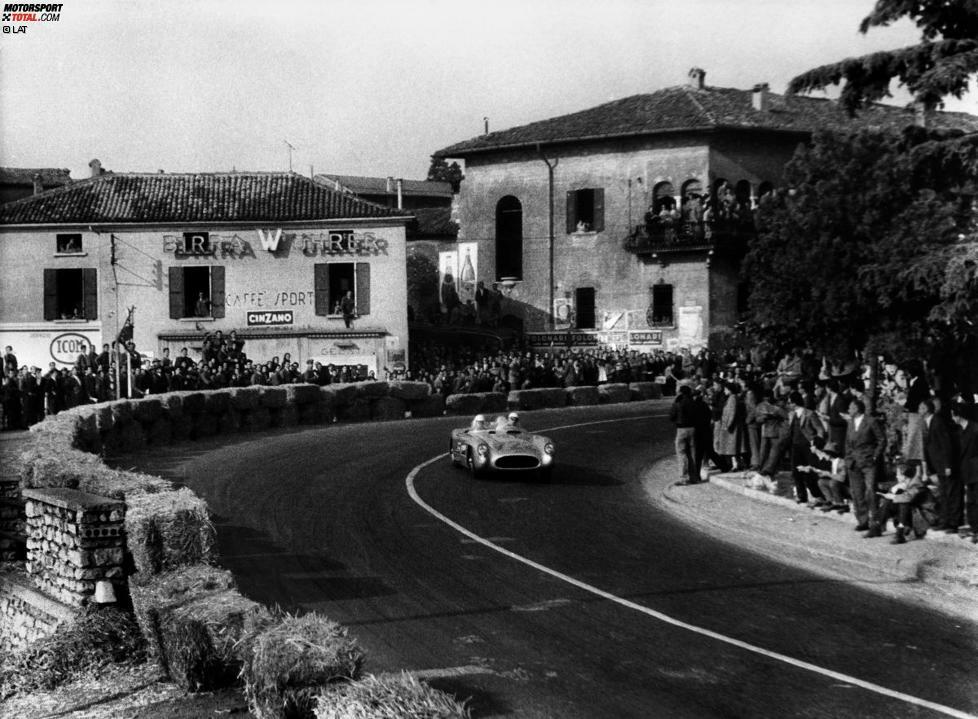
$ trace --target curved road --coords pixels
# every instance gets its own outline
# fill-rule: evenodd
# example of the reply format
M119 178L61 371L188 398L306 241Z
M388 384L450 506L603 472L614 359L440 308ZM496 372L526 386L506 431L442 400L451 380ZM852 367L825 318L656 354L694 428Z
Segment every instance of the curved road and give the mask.
M216 517L222 564L234 572L244 594L292 610L317 610L349 627L367 651L369 672L417 670L437 687L468 698L475 717L923 717L978 715L975 628L925 609L887 600L849 583L835 582L785 566L692 530L650 504L638 478L650 463L672 452L666 402L524 413L529 429L547 431L557 444L559 466L549 486L523 481L474 481L442 457L455 418L323 427L241 438L230 445L190 445L136 457L137 466L182 481L204 497ZM470 532L465 535L438 515Z

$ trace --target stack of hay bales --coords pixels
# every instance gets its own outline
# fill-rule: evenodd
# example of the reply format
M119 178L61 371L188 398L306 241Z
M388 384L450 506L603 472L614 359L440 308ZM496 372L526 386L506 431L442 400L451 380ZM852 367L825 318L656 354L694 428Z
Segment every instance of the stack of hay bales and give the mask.
M510 391L508 398L509 409L530 410L565 406L567 402L567 394L565 388L535 388L537 389L516 390Z
M26 570L36 586L66 604L81 607L94 595L97 581L110 580L121 590L124 585L123 563L125 542L123 530L126 506L123 502L70 489L28 489L23 492L26 502L27 526L27 555Z
M316 719L347 719L351 717L370 717L374 719L399 719L406 717L441 719L468 719L471 715L465 702L459 702L450 695L433 688L408 673L401 673L400 675L368 676L358 681L335 685L318 697L315 713Z

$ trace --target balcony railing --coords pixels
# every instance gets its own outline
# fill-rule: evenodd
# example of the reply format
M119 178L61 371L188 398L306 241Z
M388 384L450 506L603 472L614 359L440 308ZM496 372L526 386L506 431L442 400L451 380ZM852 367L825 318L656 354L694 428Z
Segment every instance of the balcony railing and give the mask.
M737 219L706 221L663 220L657 218L652 222L636 226L625 239L624 244L625 249L638 255L650 255L662 253L722 249L737 253L742 252L746 245L746 241L755 234L753 223L749 220Z

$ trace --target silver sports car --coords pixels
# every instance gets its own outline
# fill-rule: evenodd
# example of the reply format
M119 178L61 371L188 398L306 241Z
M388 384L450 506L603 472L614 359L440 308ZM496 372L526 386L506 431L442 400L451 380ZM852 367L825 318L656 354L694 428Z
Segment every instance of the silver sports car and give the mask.
M548 437L524 431L519 425L519 416L513 413L490 420L481 415L476 415L469 427L456 429L451 432L449 457L454 465L468 468L473 476L482 476L489 473L536 472L543 481L550 481L554 465L555 449L553 442Z

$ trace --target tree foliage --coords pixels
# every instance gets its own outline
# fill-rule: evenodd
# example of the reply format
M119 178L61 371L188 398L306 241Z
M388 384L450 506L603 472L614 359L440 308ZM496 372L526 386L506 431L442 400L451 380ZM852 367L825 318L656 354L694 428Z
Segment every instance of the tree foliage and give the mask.
M870 28L886 26L907 17L921 29L921 42L913 46L846 59L809 70L791 80L788 90L793 93L804 93L843 83L839 101L852 113L867 104L890 96L889 88L893 79L913 94L914 98L928 108L940 106L948 95L959 98L968 90L970 81L978 72L978 3L974 0L877 0L874 10L860 23L860 31L865 34Z
M448 165L446 158L432 155L431 159L431 163L428 171L427 180L432 181L441 181L451 183L453 192L458 193L461 181L465 178L459 163L455 161Z
M973 241L973 202L978 161L978 136L939 136L914 128L900 135L869 130L846 135L818 132L811 146L801 148L785 169L786 189L763 201L757 216L758 235L748 251L743 270L752 287L749 303L749 328L758 337L778 345L808 341L825 354L841 357L866 346L898 356L916 356L973 331L976 292Z

